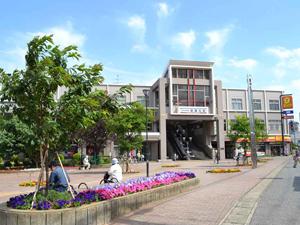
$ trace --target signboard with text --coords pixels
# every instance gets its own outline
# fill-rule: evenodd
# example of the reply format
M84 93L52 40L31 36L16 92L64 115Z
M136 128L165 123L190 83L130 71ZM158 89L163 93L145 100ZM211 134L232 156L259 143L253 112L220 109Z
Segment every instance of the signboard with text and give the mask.
M199 107L183 106L179 106L178 109L178 113L187 113L191 114L189 113L195 114L193 113L198 114L208 114L209 110L208 111L208 107Z
M281 104L282 104L281 106L282 110L289 109L293 109L293 99L292 95L285 95L281 96Z

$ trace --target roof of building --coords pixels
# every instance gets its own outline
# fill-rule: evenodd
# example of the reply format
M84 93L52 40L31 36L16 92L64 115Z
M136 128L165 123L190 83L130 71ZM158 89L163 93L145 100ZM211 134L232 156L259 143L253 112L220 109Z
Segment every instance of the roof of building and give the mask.
M212 67L214 64L214 62L202 61L198 61L182 60L170 60L169 63L169 65L174 65L191 66L208 67Z

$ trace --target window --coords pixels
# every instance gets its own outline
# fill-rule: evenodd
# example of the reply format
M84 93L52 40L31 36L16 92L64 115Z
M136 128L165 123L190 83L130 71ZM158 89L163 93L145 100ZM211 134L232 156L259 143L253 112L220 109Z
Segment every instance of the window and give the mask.
M269 125L268 130L271 131L281 131L281 120L269 120L268 123L268 127Z
M188 78L192 79L193 77L193 71L194 70L190 69L188 71Z
M261 104L261 100L259 99L253 99L253 109L256 110L261 110L262 108Z
M242 101L242 99L238 98L232 98L232 109L235 110L243 110Z
M178 78L187 78L187 70L185 69L178 69Z
M172 68L172 76L173 78L177 78L177 69L176 68Z
M208 70L204 70L204 79L207 79L208 81L209 77L210 71Z
M124 105L122 104L126 104L126 97L124 96L118 96L117 99L118 103Z
M224 131L227 131L227 122L228 121L224 120Z
M210 106L211 99L210 94L210 86L198 85L181 85L173 84L173 96L172 101L173 99L173 105L188 106L206 106L206 107Z
M194 70L194 78L197 79L203 79L203 70Z
M269 109L272 110L279 110L279 100L269 100Z
M141 103L141 104L145 106L145 96L137 96L137 101Z

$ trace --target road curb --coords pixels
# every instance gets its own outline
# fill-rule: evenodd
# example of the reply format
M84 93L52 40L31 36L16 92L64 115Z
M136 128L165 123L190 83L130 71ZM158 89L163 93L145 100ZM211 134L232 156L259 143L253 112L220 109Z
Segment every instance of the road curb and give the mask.
M289 158L288 158L282 162L278 167L269 173L264 177L262 181L261 181L253 187L243 196L239 199L229 211L223 219L219 224L220 225L249 225L251 221L253 215L257 206L257 203L260 197L260 196L272 181L272 178L276 177L277 175L283 168L287 163Z

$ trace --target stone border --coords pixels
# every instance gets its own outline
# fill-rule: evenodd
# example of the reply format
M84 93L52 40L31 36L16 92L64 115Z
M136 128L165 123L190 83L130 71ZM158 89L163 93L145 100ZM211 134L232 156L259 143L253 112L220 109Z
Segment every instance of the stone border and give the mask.
M253 215L256 209L258 201L261 195L268 186L272 181L272 178L275 178L277 175L284 167L288 162L286 159L283 163L274 170L264 177L264 179L257 184L249 191L242 197L239 200L230 210L225 217L219 224L220 225L249 225L251 221Z
M6 207L6 203L0 205L0 225L100 225L109 223L112 220L120 216L124 215L152 202L164 199L184 192L199 184L199 178L193 178L187 180L156 188L108 200L90 204L75 208L71 208L54 210L34 211L13 209Z

